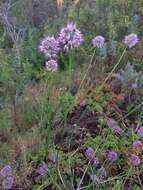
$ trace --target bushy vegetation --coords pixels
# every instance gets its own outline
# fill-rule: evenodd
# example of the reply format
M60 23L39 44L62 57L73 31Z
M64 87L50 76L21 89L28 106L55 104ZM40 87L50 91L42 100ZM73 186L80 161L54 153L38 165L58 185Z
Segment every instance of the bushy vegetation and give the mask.
M0 189L25 190L118 190L143 190L143 36L143 1L123 0L77 0L73 1L67 0L42 0L38 1L28 0L5 0L0 2Z

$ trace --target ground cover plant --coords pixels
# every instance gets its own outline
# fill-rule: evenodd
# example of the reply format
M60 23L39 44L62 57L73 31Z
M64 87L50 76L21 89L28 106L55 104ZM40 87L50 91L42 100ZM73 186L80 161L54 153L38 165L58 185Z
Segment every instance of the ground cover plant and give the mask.
M143 184L143 21L143 4L142 0L135 1L131 0L94 0L86 1L77 0L73 1L65 0L52 1L48 0L35 1L29 0L6 0L0 2L0 189L5 190L9 189L14 190L143 190Z

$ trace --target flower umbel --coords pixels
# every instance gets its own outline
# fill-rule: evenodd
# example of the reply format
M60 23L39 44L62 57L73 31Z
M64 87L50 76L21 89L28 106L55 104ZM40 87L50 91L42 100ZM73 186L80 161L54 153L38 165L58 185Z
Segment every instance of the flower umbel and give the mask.
M53 60L50 60L46 62L46 69L49 71L56 72L58 69L58 65L57 61Z
M50 37L49 36L47 37L46 38L42 40L41 44L39 46L39 51L45 55L47 57L45 58L52 59L56 59L57 57L57 55L59 51L60 50L58 41L56 40L54 36Z
M139 41L139 39L137 35L133 33L131 34L130 34L126 36L125 35L124 42L129 48L130 48L134 47Z
M99 35L95 37L92 41L93 46L99 48L103 48L105 44L105 38L102 36Z
M66 27L62 28L59 34L58 40L61 46L63 47L64 51L68 51L69 49L78 48L79 48L83 41L83 36L79 29L77 29L76 24L72 23L68 23Z

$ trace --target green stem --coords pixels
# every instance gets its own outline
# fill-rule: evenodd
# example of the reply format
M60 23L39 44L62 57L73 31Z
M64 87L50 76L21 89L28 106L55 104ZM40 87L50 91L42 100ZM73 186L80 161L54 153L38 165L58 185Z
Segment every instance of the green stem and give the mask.
M109 74L105 79L101 86L98 88L97 93L99 93L102 89L108 80L112 75L113 73L116 69L120 63L122 59L125 54L126 50L126 48L125 48L118 61Z
M94 60L95 55L96 53L96 49L94 49L94 51L90 61L89 65L85 74L80 84L78 91L80 90L86 77L87 77L87 75L91 67Z
M70 50L69 53L69 83L71 86L72 80L72 50Z

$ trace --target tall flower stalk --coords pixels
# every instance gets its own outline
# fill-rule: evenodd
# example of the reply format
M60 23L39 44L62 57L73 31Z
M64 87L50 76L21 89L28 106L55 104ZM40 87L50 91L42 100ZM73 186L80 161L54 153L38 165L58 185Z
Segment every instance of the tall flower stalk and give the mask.
M96 52L97 48L100 49L102 49L104 47L105 43L105 38L102 36L99 35L97 36L94 38L93 37L92 43L94 50L94 51L91 58L89 65L85 74L83 78L79 87L79 91L80 90L82 86L84 81L86 78L89 71L90 70L93 63L95 59Z
M78 92L80 90L84 82L91 67L93 62L94 62L95 57L96 53L96 49L94 49L94 51L92 55L91 59L86 72L84 75L84 76L80 84Z
M70 83L71 83L74 76L73 75L73 51L74 49L78 49L81 45L83 42L83 36L79 29L77 28L76 24L75 24L71 22L72 23L68 23L64 28L62 28L58 36L58 41L63 52L68 55L68 61L69 75L69 79Z
M122 54L121 55L119 59L109 74L105 79L101 86L98 88L97 93L98 94L102 89L108 80L112 75L121 62L126 52L128 46L129 49L135 46L139 41L139 39L137 35L133 33L133 34L126 35L124 39L124 44L126 45L125 49L124 49Z
M69 60L69 83L71 84L72 83L73 75L73 58L72 54L73 56L72 49L70 49L68 54Z
M121 62L126 52L126 49L128 48L125 48L122 53L118 61L111 71L105 79L101 86L98 88L97 93L98 94L102 89L106 83L110 78L114 72Z

